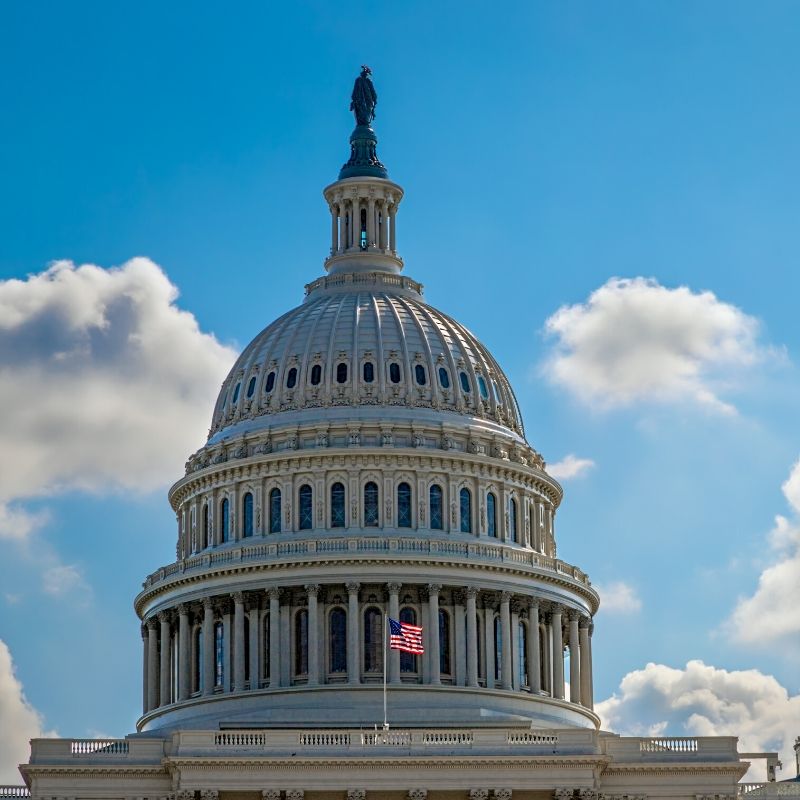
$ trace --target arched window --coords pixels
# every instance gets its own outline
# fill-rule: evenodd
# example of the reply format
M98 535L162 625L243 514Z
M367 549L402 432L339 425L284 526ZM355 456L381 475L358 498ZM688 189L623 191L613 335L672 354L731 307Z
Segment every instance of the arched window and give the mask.
M426 384L426 374L424 366L418 363L415 367L415 377L417 384L422 386Z
M502 633L500 620L499 616L495 616L494 619L494 666L495 672L494 677L495 681L500 681L502 674Z
M265 680L270 680L270 613L264 615L262 640L263 644L263 676Z
M433 484L430 488L429 493L429 503L430 525L431 529L438 530L443 530L443 492L442 487L437 484Z
M203 505L202 522L202 547L205 548L211 545L210 534L209 507L207 502Z
M527 686L527 625L521 621L518 624L518 644L517 649L518 663L520 679L520 686Z
M296 676L305 676L308 672L308 613L307 609L300 609L295 616L295 647L294 670Z
M256 384L256 376L252 376L248 384L247 391L247 397L248 399L252 397L254 393Z
M460 532L471 533L472 527L471 492L466 488L462 488L460 492Z
M364 487L364 525L367 527L378 527L379 523L379 511L378 488L377 484L373 482L368 482Z
M515 499L511 498L509 502L509 533L510 541L515 543L518 541L517 518L517 504Z
M281 493L280 489L274 488L270 491L269 498L270 513L269 516L269 533L279 533L281 530Z
M243 505L242 509L243 517L243 537L252 537L254 533L253 499L252 493L248 492L243 496Z
M450 636L450 617L447 611L443 609L439 609L439 618L438 622L439 632L439 665L441 674L449 675L451 671Z
M390 381L395 384L399 383L401 379L400 365L396 362L392 362L389 366L389 373Z
M400 653L400 669L401 673L417 673L417 657L415 654L402 651ZM399 613L400 621L412 625L416 625L416 613L414 609L410 607L403 607Z
M411 488L408 483L403 482L398 485L397 492L397 503L398 527L410 528L412 526L411 511Z
M331 528L341 528L345 527L345 490L344 486L341 482L337 482L332 485L330 490L331 520Z
M497 538L496 504L496 496L490 492L487 495L487 533L489 537Z
M224 630L222 622L217 622L214 627L215 661L215 676L214 683L215 687L222 687L224 682Z
M297 368L293 367L287 372L286 387L290 389L295 387L297 380Z
M322 369L321 365L315 364L312 368L311 372L310 381L312 385L316 385L320 384L322 375Z
M312 490L311 485L305 484L299 488L299 530L309 530L313 528Z
M202 645L203 639L201 626L197 626L194 632L192 652L193 658L192 681L192 692L200 692L202 684L202 676L203 654Z
M343 384L347 382L348 374L348 367L346 363L338 363L336 370L336 380L338 384Z
M221 529L220 534L222 543L228 542L230 537L230 521L229 502L227 498L222 500L221 507L221 514L220 518L221 524Z
M487 401L489 397L487 386L485 381L483 377L479 375L478 378L479 391L482 399Z
M347 619L345 609L337 607L330 612L329 621L329 672L334 673L347 673Z
M239 396L241 385L240 383L237 383L235 387L232 399L232 405L235 405L237 403Z
M264 389L265 393L269 393L273 391L275 382L275 372L271 371L268 375L266 380Z
M368 361L363 364L363 379L365 383L370 383L374 382L374 364Z
M468 376L466 372L462 371L459 374L462 391L467 394L470 394L471 389Z
M449 389L450 385L450 381L448 371L444 367L440 367L438 371L439 380L440 384L443 389Z
M366 610L364 616L364 672L381 672L383 667L382 658L383 654L382 629L382 614L379 609L373 607Z

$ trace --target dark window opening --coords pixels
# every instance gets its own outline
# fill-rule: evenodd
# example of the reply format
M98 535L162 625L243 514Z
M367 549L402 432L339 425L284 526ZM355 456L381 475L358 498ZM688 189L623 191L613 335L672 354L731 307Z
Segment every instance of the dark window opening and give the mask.
M320 384L322 375L322 370L321 365L317 364L312 367L310 381L312 385L316 385Z
M449 375L447 371L444 367L440 367L438 371L439 378L440 384L443 389L448 389L450 386L450 382Z
M462 389L464 393L470 393L471 389L470 386L469 379L466 373L462 371L459 376Z
M297 380L297 369L293 367L288 371L286 382L286 387L290 389L295 387Z
M254 393L256 385L256 376L252 376L248 384L247 393L246 393L248 399L252 397Z
M424 366L419 364L415 366L415 375L416 381L418 385L426 385L426 374Z
M263 390L267 393L273 392L275 381L275 372L273 371L268 374L265 384L265 389Z
M376 483L372 482L368 482L364 488L364 525L367 527L378 527L379 523L378 498L378 487Z
M330 491L331 499L331 528L341 528L345 527L345 491L344 486L341 482L333 483Z
M363 379L365 383L370 383L374 382L374 366L372 362L365 362L363 366Z
M398 520L398 527L403 527L408 528L412 527L411 510L411 488L408 483L403 482L398 485L397 494Z
M435 484L430 487L429 495L430 515L430 528L436 530L443 530L443 491L441 486Z
M346 363L341 363L337 365L336 376L337 383L342 384L347 382L348 372L348 368Z
M313 526L312 493L312 489L310 485L305 484L299 488L299 530L311 530Z
M394 362L389 365L389 373L390 381L395 384L399 383L401 379L400 365Z

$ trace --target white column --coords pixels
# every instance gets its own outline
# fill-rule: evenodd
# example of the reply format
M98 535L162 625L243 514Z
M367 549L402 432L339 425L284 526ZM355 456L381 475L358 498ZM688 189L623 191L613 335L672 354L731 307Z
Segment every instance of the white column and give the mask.
M379 208L379 213L381 218L379 228L379 247L382 251L387 249L387 228L388 222L386 210L386 201L381 201Z
M151 711L158 707L158 699L159 679L158 672L159 668L158 657L158 633L155 619L149 618L146 623L148 638L147 648L148 654L148 671L147 710Z
M580 692L581 702L586 708L591 708L591 672L589 642L589 619L585 617L581 617L579 624L580 671Z
M494 623L495 611L493 601L485 598L484 603L484 647L486 678L486 684L487 688L495 688L495 646Z
M188 700L190 693L190 640L189 621L188 616L189 610L187 604L180 604L178 607L179 618L178 645L178 700Z
M214 692L215 678L215 668L216 664L215 653L214 622L214 608L211 598L205 598L203 602L204 608L204 616L202 628L203 648L202 691L204 695L210 695Z
M269 621L270 625L269 630L269 638L270 680L269 687L273 689L281 686L280 633L280 590L277 588L268 589L270 614Z
M579 642L579 613L574 610L570 610L569 615L569 639L570 661L570 701L577 704L581 703L580 649Z
M142 624L141 628L143 660L142 669L143 680L142 693L142 713L145 714L149 711L148 704L149 678L149 660L148 629L146 624Z
M347 210L345 200L340 200L339 205L339 252L344 252L347 248Z
M348 651L347 656L348 682L352 685L360 684L360 656L359 651L360 633L359 602L358 595L360 584L356 582L351 582L346 585L348 592L348 616L347 629Z
M477 635L477 616L476 601L477 589L474 587L466 587L466 594L467 667L467 685L471 687L478 687L478 658Z
M260 611L258 602L253 601L251 607L248 612L249 626L249 684L250 690L260 689L260 644L261 638Z
M234 607L233 640L233 691L242 691L245 687L245 652L244 641L245 637L244 628L244 597L242 592L233 593Z
M442 586L438 584L428 584L428 604L429 612L428 616L429 622L430 678L429 682L433 685L440 684L440 653L439 630L439 592Z
M400 650L388 649L388 682L395 684L400 682ZM389 595L389 609L388 614L390 618L399 621L399 593L402 587L401 583L388 583L387 588Z
M160 625L160 660L159 671L160 681L159 704L161 706L169 704L171 700L170 669L170 647L171 629L169 615L166 611L158 612L158 618Z
M396 207L394 203L392 203L389 208L388 215L389 213L389 226L390 224L389 233L389 248L392 254L396 254Z
M338 211L335 203L330 205L331 219L331 234L332 238L331 243L331 255L335 254L338 250Z
M526 656L528 676L528 684L531 694L538 695L541 689L540 650L539 609L538 599L530 597L528 607L528 623L527 652Z
M510 600L511 596L510 592L502 592L501 596L500 605L501 639L502 650L501 663L501 689L512 689L511 623L510 614Z
M308 674L307 685L317 685L319 682L319 643L318 639L319 631L318 600L319 584L309 584L304 587L307 593L308 611Z
M562 626L562 607L554 604L551 615L552 638L553 680L553 697L560 699L564 699L564 660Z

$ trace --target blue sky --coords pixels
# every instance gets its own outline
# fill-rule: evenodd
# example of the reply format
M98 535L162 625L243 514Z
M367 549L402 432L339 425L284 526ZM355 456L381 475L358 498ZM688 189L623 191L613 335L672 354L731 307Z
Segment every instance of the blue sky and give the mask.
M0 425L0 451L7 463L0 501L33 520L31 533L5 537L0 565L0 639L7 645L28 702L62 736L131 731L139 708L141 655L137 622L130 603L145 575L174 558L174 519L164 492L185 458L203 442L225 348L241 349L262 327L301 300L303 284L321 274L330 227L321 191L347 157L349 90L362 62L372 66L380 100L375 125L390 176L407 190L397 225L407 273L425 284L427 301L464 321L492 350L515 385L530 441L550 463L572 454L595 464L564 483L566 497L558 518L559 555L622 596L617 609L600 612L594 647L597 698L627 693L619 682L648 663L683 671L692 658L729 674L758 669L755 687L773 678L786 692L785 708L779 691L753 729L768 727L777 748L788 708L797 709L800 624L791 594L769 613L783 621L769 630L741 632L775 595L757 595L765 570L781 568L792 578L800 502L793 483L781 491L800 455L799 8L795 2L508 2L494 7L467 3L8 3L0 11L0 313L39 291L28 281L12 296L9 281L40 273L54 260L112 268L144 256L159 266L178 290L177 308L193 314L199 333L183 329L170 340L183 403L193 405L186 449L163 463L152 448L153 469L134 462L137 437L108 441L108 460L17 480L12 460L26 450L12 434L25 407L38 412L39 396L63 388L44 379L27 389L13 324L0 316L0 372L19 392L5 397L7 426ZM62 406L75 402L79 386L41 401L37 465L59 463L66 445ZM61 346L56 323L36 327L27 341L33 363L43 363ZM149 402L150 381L126 413L168 417L174 401ZM655 379L656 389L619 395L614 368L636 387ZM575 307L567 328L559 332L546 321L564 307ZM665 697L663 718L676 733L686 727ZM600 370L601 386L586 387L581 364ZM43 305L66 319L60 293ZM776 514L790 530L776 545ZM594 296L612 278L653 280L613 285ZM81 385L109 387L85 362L92 379ZM739 599L753 601L732 623ZM99 432L74 425L85 441ZM168 297L161 310L178 324ZM638 360L642 340L658 339ZM617 726L634 724L617 708ZM666 368L646 357L666 353ZM585 338L568 339L586 321Z

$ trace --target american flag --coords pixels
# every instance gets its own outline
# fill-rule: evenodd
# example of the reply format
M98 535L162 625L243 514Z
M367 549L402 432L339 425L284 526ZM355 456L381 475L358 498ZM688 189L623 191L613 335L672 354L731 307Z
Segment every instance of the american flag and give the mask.
M424 650L422 640L422 627L402 622L389 618L390 636L390 648L416 654L423 654Z

